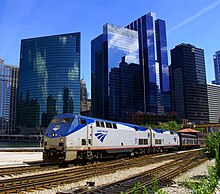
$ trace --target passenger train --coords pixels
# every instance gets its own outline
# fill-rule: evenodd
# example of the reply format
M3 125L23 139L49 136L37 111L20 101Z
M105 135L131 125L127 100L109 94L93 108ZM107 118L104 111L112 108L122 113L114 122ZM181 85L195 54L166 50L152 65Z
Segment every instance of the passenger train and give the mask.
M101 119L75 115L71 114L60 114L55 116L54 116L45 132L43 158L44 162L60 162L84 160L95 160L109 156L117 156L123 154L133 156L156 152L161 152L165 150L176 150L199 147L203 140L200 140L197 135L187 134L182 134L175 131L170 131L162 129L153 129L149 127L105 120Z

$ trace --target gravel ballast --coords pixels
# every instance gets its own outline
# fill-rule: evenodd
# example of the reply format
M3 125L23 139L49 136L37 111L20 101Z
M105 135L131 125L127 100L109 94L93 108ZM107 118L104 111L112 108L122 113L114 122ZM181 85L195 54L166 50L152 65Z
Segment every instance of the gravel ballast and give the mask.
M63 186L59 186L52 189L48 189L41 191L36 191L31 193L36 194L55 194L60 191L71 191L82 188L86 185L86 182L95 182L95 186L99 186L105 184L107 184L111 182L115 182L129 177L145 171L149 170L158 166L158 165L162 165L167 163L171 161L164 161L166 162L162 162L141 167L131 168L127 170L121 170L109 175L95 176L92 178L81 181ZM208 161L186 172L179 176L174 179L172 185L167 187L164 187L163 190L170 194L174 194L178 193L179 194L183 194L190 193L190 190L184 187L183 184L185 178L189 178L189 179L200 176L207 175L208 173L208 166L213 165L214 165L214 160L210 161Z
M55 194L59 191L64 191L76 189L82 187L86 185L86 182L95 182L95 186L99 186L105 184L118 181L140 173L149 170L158 166L158 165L162 165L167 163L171 161L162 161L162 162L141 167L131 168L127 170L121 170L109 175L95 176L92 178L78 182L77 182L63 186L54 187L53 189L47 189L40 191L35 191L31 193L34 194ZM186 188L183 186L184 180L185 178L194 179L197 177L200 177L208 174L208 166L213 166L214 164L214 160L209 161L205 162L204 163L186 172L175 178L170 186L166 187L163 188L163 190L170 194L174 194L178 193L179 194L183 194L190 193L190 190ZM29 153L25 152L19 153L10 153L0 152L0 169L1 167L10 166L24 164L23 161L30 161L41 160L42 158L42 153L37 152L35 153Z

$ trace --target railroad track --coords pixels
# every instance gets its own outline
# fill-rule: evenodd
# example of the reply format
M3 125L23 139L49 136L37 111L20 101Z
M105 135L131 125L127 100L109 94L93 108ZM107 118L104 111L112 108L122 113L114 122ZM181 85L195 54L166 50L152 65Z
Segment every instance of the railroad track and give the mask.
M37 164L29 166L18 166L14 167L0 168L0 176L2 177L6 176L10 176L18 174L22 174L36 171L43 171L57 169L59 168L58 165L46 164L41 163Z
M66 169L62 169L58 171L48 172L40 174L28 176L25 176L17 178L13 178L0 180L0 193L11 193L13 192L18 193L24 191L30 191L42 189L46 188L50 188L69 183L75 182L92 177L100 175L112 173L118 170L126 169L131 167L140 166L146 165L150 163L154 163L158 161L165 160L165 157L167 160L174 159L172 160L180 159L180 157L186 155L186 152L181 154L175 154L177 155L172 154L168 156L166 155L159 157L150 157L144 156L139 158L135 158L130 160L126 159L122 159L120 160L107 162L78 167L73 167ZM191 151L191 155L195 155L195 153Z
M188 155L187 157L181 158L160 166L134 176L127 179L110 184L109 184L91 189L86 188L85 190L81 192L77 192L79 194L94 194L98 193L107 194L109 193L114 194L124 193L128 194L133 193L133 188L135 184L139 183L139 192L137 193L142 193L143 190L149 188L151 185L154 179L156 178L158 182L165 183L167 184L171 179L175 177L181 173L186 171L208 160L206 159L208 158L201 158L194 156L192 158L192 155ZM59 192L59 194L66 193L64 194L76 193L76 190L72 192Z
M59 169L59 168L58 164L49 164L40 162L29 166L20 166L12 167L0 168L0 177L10 176L18 174L23 174L38 171L36 172L42 171L55 170ZM159 156L159 154L158 154L151 155L146 156L149 158ZM70 164L69 166L75 166L71 164ZM119 159L122 160L124 159Z

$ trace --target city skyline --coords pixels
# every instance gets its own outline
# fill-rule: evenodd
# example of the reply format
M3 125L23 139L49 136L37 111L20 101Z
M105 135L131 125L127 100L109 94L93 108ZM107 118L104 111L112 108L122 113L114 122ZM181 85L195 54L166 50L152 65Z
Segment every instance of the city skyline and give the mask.
M91 74L90 70L91 64L91 42L96 36L102 32L102 26L106 23L116 24L119 26L124 26L135 19L152 11L156 13L159 18L165 20L167 32L168 56L169 60L168 64L170 64L170 50L180 43L188 43L194 45L199 48L204 49L207 78L209 84L214 78L214 67L213 56L216 51L220 50L220 46L217 44L218 36L220 33L220 27L215 25L214 21L220 14L218 11L220 6L220 0L194 2L187 0L182 0L177 2L173 0L167 2L161 3L163 1L127 0L120 0L102 1L98 0L88 1L90 0L74 1L66 0L61 2L56 0L52 1L48 0L44 2L37 0L28 1L26 0L15 1L9 0L4 0L0 2L2 10L2 16L0 20L2 31L0 39L1 44L0 49L0 56L4 58L5 63L12 65L19 66L19 58L21 39L32 38L51 35L75 32L82 32L81 78L85 79L91 98Z

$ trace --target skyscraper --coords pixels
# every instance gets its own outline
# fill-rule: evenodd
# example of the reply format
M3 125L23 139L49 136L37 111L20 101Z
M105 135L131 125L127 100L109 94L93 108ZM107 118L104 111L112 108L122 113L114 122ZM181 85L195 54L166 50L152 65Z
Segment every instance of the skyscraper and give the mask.
M201 49L189 44L179 44L175 48L171 50L171 76L172 90L171 88L172 94L172 106L174 111L178 112L178 116L182 119L188 119L189 122L201 123L205 123L209 122L209 112L207 90L206 75L205 68L204 55L204 51Z
M34 133L40 127L46 127L53 116L59 113L69 113L80 114L80 33L72 33L67 34L48 36L21 40L20 66L19 89L19 103L20 107L19 122L19 126L23 133Z
M80 91L81 89L80 96L80 101L81 105L80 109L81 115L85 113L86 112L87 114L89 110L90 112L91 104L88 99L88 95L87 90L86 83L84 79L81 79L80 82Z
M143 96L144 112L150 112L160 114L170 111L170 96L169 75L168 60L167 51L166 30L165 21L160 19L156 19L156 14L151 12L139 18L126 27L133 30L138 31L139 53L139 58L140 64L142 68L143 84Z
M138 35L136 31L113 25L109 24L103 25L103 34L92 40L91 47L91 60L92 98L92 116L109 119L116 120L123 120L122 115L126 112L129 107L133 107L135 102L128 96L135 92L130 92L130 90L134 89L131 85L129 86L126 80L131 79L128 74L129 71L133 73L132 68L134 69L139 80L141 78L141 74L139 62ZM142 108L141 102L137 102L140 104L136 104L134 109L132 109L133 112L141 110ZM137 96L141 96L141 87L137 84L135 89ZM129 104L123 105L128 98L130 98Z
M220 87L219 85L211 84L207 84L208 99L209 107L209 119L210 123L219 123L220 121L220 103L219 99L220 93Z
M220 85L220 51L217 51L215 54L213 60L214 58L214 63L215 77L215 84Z
M162 114L170 111L170 97L169 74L167 51L166 32L165 21L156 18L156 14L151 12L136 20L126 27L129 31L119 27L113 27L118 30L104 29L102 34L92 41L92 111L93 115L98 117L116 119L128 113L138 111L149 112L158 114ZM124 83L128 84L128 78L126 82L119 78L119 71L123 69L124 65L119 67L119 59L125 64L126 62L128 68L135 68L134 72L138 70L140 72L136 74L140 79L132 78L137 81L132 82L138 91L132 92L128 90L132 87L123 87L127 89L124 91L122 86L121 89L116 81L120 80ZM112 67L119 68L118 71L115 69L108 73ZM137 100L132 102L136 105L131 105L131 98ZM118 76L118 79L112 76ZM126 90L127 94L125 96L124 94ZM122 77L126 76L121 73ZM135 45L131 43L135 41ZM130 53L128 57L126 53ZM118 85L112 89L111 87ZM132 94L136 94L132 98ZM129 76L133 77L130 73ZM119 31L123 32L123 35ZM123 58L125 55L125 61Z
M0 58L0 134L12 134L16 132L17 105L18 85L18 78L19 68L11 65L8 65L4 64L4 60Z

